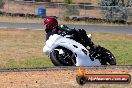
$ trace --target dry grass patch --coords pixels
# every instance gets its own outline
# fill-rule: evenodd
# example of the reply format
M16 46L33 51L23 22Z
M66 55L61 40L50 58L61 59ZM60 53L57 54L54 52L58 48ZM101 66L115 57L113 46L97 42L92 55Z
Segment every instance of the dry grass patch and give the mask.
M40 58L48 58L42 53L42 49L44 45L45 40L44 42L45 35L43 31L31 30L20 30L12 29L14 30L10 29L0 29L0 51L3 51L1 52L0 53L0 60L1 60L0 64L7 64L13 61L15 61L16 62L31 59L29 60Z
M44 31L40 30L26 30L8 29L0 29L0 65L1 63L0 68L15 67L15 68L20 67L38 67L53 66L53 65L50 60L47 56L43 54L42 49L45 44L45 35ZM105 47L114 53L117 59L117 64L124 65L128 65L132 64L132 59L131 61L132 55L131 56L132 50L132 35L114 34L110 33L106 33L92 32L93 38L93 40L95 43Z
M16 17L4 16L0 16L0 22L6 22L19 23L42 23L43 19L41 18L32 18L20 17Z
M96 32L92 32L93 39L97 41L132 41L132 35L123 34L119 34L109 33L102 32L100 36L100 33Z

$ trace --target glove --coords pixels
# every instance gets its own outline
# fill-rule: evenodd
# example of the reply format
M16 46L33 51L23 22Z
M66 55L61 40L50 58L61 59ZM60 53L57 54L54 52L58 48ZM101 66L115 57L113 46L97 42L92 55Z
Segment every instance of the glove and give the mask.
M67 34L67 33L63 31L60 35L62 36L66 36Z

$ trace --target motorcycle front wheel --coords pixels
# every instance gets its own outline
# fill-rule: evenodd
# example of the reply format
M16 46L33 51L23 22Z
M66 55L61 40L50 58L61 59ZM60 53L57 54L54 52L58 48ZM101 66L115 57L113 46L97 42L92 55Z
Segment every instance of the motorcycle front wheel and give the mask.
M96 58L100 60L102 66L103 65L116 65L116 61L115 57L111 52L111 51L103 47L99 46L98 49L99 50L90 50L90 57L95 58L96 60Z

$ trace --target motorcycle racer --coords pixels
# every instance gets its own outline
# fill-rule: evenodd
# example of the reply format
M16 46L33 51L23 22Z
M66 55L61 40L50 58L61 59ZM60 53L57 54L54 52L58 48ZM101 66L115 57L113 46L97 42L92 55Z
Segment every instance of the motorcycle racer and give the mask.
M69 35L73 36L73 39L76 41L80 43L86 47L88 46L92 49L96 49L97 46L95 45L87 35L85 30L84 29L80 29L76 30L77 29L72 29L68 27L65 25L58 25L58 22L55 18L49 17L45 19L44 22L44 26L47 28L45 29L46 35L46 40L48 40L49 36L53 34L58 34L62 36Z
M74 66L72 65L80 66L84 66L89 64L93 64L95 63L93 62L99 61L98 63L100 64L101 62L101 65L105 65L109 64L112 65L116 65L116 61L114 56L110 51L99 45L95 45L87 35L85 30L84 29L80 29L76 30L77 29L72 29L68 27L65 25L58 25L58 21L54 18L49 17L44 20L44 21L46 36L46 44L43 49L43 52L49 55L51 59L51 60L55 66ZM80 58L90 58L85 60ZM91 49L87 49L87 46L91 47L89 48ZM62 38L57 40L56 39L56 38ZM59 44L63 44L62 45L58 46ZM52 36L50 38L50 35L54 35ZM78 46L82 48L77 48ZM97 64L97 63L95 64L96 66ZM70 39L67 38L72 38ZM75 46L73 45L76 44ZM64 46L66 47L63 47ZM77 56L79 57L76 57Z

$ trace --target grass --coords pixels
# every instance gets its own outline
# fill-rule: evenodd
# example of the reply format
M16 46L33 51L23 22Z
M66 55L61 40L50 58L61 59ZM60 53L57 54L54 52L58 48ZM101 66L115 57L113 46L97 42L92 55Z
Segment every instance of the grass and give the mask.
M53 65L50 61L50 59L49 58L39 57L37 58L26 58L28 59L24 58L26 59L22 61L16 61L13 59L9 59L7 64L3 65L0 66L0 68L30 68L43 67L52 67Z
M0 29L0 64L0 68L16 68L20 67L21 68L40 67L49 67L53 66L53 65L50 60L49 57L44 54L43 55L42 49L45 44L45 35L44 31L40 30L29 30L5 29ZM132 59L131 61L132 55L132 35L116 34L95 32L91 32L93 37L93 40L95 43L107 48L108 49L116 56L118 66L119 65L131 65L132 63Z
M22 17L18 17L4 16L0 16L0 22L6 22L19 23L42 23L43 19L39 18L30 18Z
M20 17L16 17L4 16L0 16L0 22L5 22L18 23L43 23L43 20L45 19L39 18L32 18ZM131 24L127 25L129 24L120 24L114 23L100 22L87 22L81 21L77 22L73 21L59 21L59 24L69 24L82 25L97 25L101 26L99 25L104 26L132 26Z
M44 36L45 38L44 33L43 31L29 30L21 30L11 29L13 30L9 29L3 29L5 30L0 29L0 51L3 51L1 52L0 53L0 61L1 59L0 66L1 68L16 67L34 67L49 66L47 67L51 66L52 62L51 64L49 57L48 59L47 56L42 53L42 49L44 45Z
M125 35L125 34L123 35L119 34L115 34L101 33L102 34L98 33L93 33L94 39L93 39L95 42L96 43L107 48L112 52L113 52L117 59L117 64L120 65L131 65L132 63L132 59L131 61L132 55L132 35Z

